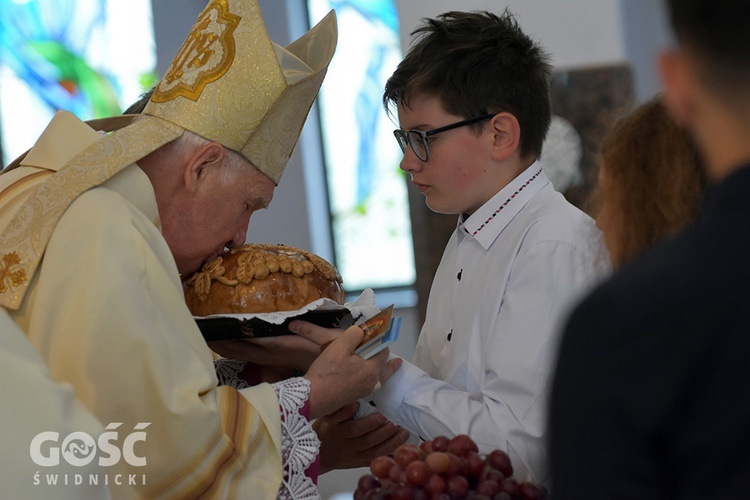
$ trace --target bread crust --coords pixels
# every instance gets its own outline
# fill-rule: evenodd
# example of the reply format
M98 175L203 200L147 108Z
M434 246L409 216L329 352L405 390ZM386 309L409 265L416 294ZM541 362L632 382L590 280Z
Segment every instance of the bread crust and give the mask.
M328 298L340 304L344 303L345 295L340 274L330 263L315 254L285 245L248 244L228 250L204 266L201 270L184 282L185 300L193 316L234 313L239 314L253 314L297 310L320 298Z

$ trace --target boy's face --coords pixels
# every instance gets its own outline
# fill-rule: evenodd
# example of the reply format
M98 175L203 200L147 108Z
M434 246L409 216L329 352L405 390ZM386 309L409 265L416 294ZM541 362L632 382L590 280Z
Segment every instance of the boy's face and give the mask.
M472 214L504 186L498 176L491 149L493 140L491 120L483 123L482 133L478 135L468 126L460 127L428 137L429 159L425 162L419 159L408 146L399 167L410 174L412 182L425 197L428 207L437 213L454 214L462 213ZM414 130L428 131L461 121L467 118L447 113L438 98L426 96L417 96L410 99L409 107L398 105L398 116L401 129L405 131Z

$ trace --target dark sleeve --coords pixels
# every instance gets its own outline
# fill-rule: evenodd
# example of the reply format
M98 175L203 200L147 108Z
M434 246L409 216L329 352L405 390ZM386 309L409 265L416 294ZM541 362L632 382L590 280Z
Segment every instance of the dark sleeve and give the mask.
M639 499L662 498L657 478L657 459L652 452L651 443L653 421L648 410L644 411L644 401L652 397L643 393L653 388L646 383L647 373L639 371L649 364L647 358L634 363L631 355L641 349L651 350L643 343L649 335L632 335L623 304L609 300L605 293L595 293L574 311L565 328L558 357L550 403L549 424L549 449L552 498L557 500L616 499Z

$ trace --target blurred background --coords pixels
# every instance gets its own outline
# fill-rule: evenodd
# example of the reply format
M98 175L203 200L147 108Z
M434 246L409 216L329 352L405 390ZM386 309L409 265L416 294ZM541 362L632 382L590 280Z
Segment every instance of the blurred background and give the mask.
M277 44L288 45L334 8L338 14L339 44L321 92L269 209L253 216L247 240L259 243L282 243L315 252L335 264L341 272L349 298L354 300L364 288L373 288L380 307L394 304L403 322L395 352L410 359L420 327L431 282L445 244L456 223L455 217L431 213L398 166L401 154L391 132L397 127L381 107L382 86L408 48L411 33L423 19L451 10L487 10L500 13L508 7L526 33L549 51L554 69L551 90L553 122L543 153L543 166L556 188L582 209L595 176L598 144L608 127L623 112L660 92L654 63L657 52L671 42L662 2L652 0L335 0L258 0L271 37ZM162 76L207 0L0 0L0 151L3 166L32 146L56 109L68 109L83 119L119 114ZM323 499L348 499L364 469L330 472L319 479Z

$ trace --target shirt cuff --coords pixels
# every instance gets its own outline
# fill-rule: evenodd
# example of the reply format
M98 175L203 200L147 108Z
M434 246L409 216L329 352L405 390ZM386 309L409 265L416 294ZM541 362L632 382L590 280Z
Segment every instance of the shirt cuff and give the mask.
M379 390L366 399L370 401L375 407L379 411L385 414L389 419L393 420L393 416L397 414L399 409L402 405L409 389L413 386L417 379L427 376L425 372L403 359L401 366L384 382Z

